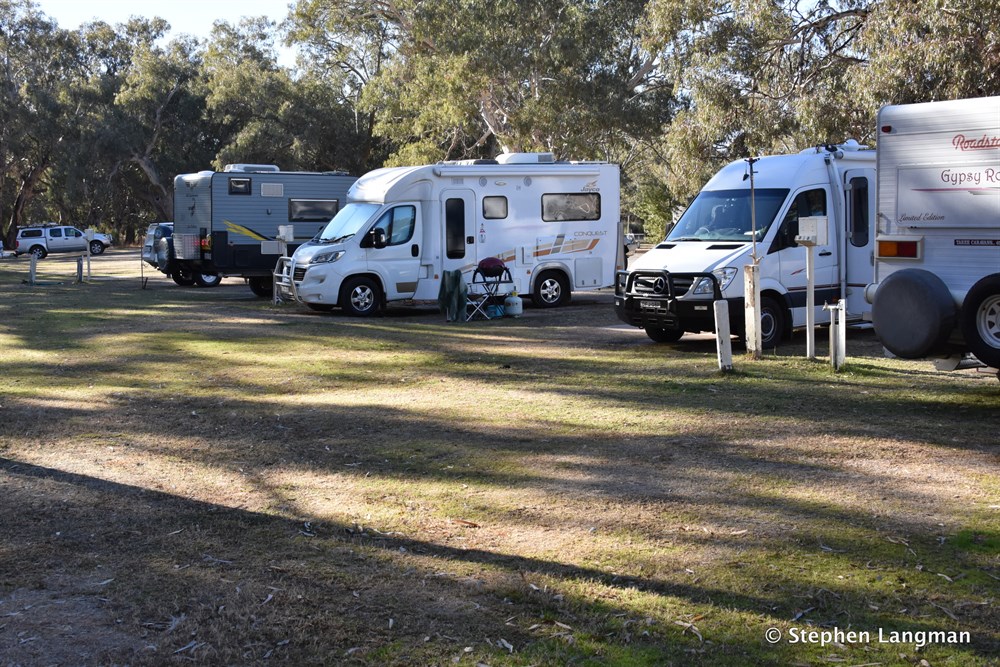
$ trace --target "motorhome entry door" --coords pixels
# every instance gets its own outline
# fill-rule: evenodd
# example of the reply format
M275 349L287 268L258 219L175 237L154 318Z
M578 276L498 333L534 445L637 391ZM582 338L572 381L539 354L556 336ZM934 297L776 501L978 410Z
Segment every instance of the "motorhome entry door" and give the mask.
M440 203L441 209L443 258L442 263L443 270L461 270L469 273L477 263L477 245L478 231L476 227L477 217L475 193L466 189L450 189L442 191Z

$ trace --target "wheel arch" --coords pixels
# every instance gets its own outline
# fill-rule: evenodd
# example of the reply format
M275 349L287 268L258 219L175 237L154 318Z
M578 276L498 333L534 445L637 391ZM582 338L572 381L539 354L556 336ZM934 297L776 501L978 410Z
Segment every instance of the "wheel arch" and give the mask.
M563 273L571 290L574 286L573 274L567 263L560 261L550 261L536 265L533 269L528 289L528 293L533 293L537 284L539 277L546 272L554 270Z
M381 298L384 306L386 299L386 293L385 280L377 271L368 270L363 272L352 273L343 277L337 289L337 307L343 307L342 299L345 285L357 278L367 278L373 280L378 287L381 293Z

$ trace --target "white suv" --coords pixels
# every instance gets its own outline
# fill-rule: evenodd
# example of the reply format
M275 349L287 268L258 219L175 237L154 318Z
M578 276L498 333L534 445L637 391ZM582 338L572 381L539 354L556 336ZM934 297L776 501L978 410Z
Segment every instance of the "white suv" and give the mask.
M50 253L71 252L85 252L88 246L88 241L84 233L75 227L50 224L20 228L18 232L14 251L15 255L32 254L42 259ZM94 233L94 239L89 244L91 254L96 255L102 254L113 242L109 235L98 233Z

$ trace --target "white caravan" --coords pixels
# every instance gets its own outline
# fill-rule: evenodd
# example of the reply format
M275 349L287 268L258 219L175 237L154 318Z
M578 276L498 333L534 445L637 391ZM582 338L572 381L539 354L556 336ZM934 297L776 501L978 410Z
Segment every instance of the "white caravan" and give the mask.
M887 351L902 358L943 357L951 360L940 366L955 368L967 352L989 367L1000 368L1000 97L982 98L884 107L878 116L878 225L876 267L873 283L865 292L872 301L872 317L876 332Z
M674 342L686 332L715 331L713 300L723 298L728 302L731 322L738 331L745 319L743 267L751 262L754 248L760 260L762 345L772 347L793 328L806 325L807 277L805 270L807 248L796 242L801 217L818 217L827 228L816 236L828 242L814 248L816 322L822 321L822 305L846 298L849 321L860 322L870 310L863 293L872 276L873 238L871 219L875 197L875 152L850 141L842 145L816 147L797 154L762 157L754 162L752 180L747 160L731 162L707 183L664 240L618 275L615 288L615 310L622 321L644 329L655 342ZM755 223L751 220L751 197L754 201Z
M470 276L480 260L496 256L505 262L514 281L508 288L530 296L541 308L561 305L569 299L570 291L610 287L622 256L619 171L617 165L597 162L554 162L548 153L501 154L496 160L445 162L434 165L379 169L366 174L349 189L346 205L314 240L298 248L277 278L278 290L316 310L328 310L337 305L353 316L375 314L387 301L438 299L443 272L459 270Z

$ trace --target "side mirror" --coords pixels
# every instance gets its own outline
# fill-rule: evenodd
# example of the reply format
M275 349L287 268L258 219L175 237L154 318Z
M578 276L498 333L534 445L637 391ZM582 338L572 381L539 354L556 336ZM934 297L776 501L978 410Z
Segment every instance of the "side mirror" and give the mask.
M388 241L385 229L376 227L369 231L372 247L379 249L387 247Z

